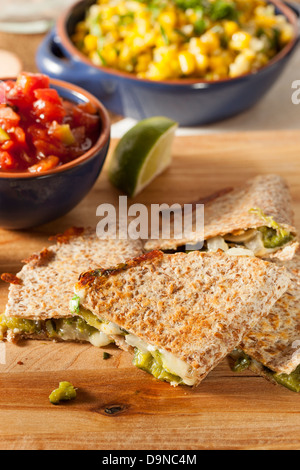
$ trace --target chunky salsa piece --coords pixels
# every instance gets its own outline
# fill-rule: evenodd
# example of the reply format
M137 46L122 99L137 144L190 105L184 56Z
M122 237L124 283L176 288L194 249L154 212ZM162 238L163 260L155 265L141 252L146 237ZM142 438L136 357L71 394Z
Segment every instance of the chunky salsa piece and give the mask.
M100 127L100 120L95 106L89 102L78 105L62 99L55 89L50 88L50 80L47 76L40 74L21 73L15 82L10 80L0 83L0 96L5 97L0 102L0 172L22 171L36 173L53 169L77 158L89 150L95 143L99 135Z

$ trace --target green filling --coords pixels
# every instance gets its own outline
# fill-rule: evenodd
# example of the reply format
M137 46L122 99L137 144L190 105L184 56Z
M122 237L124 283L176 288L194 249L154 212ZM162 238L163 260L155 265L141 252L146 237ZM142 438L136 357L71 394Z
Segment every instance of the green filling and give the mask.
M45 333L50 338L63 338L67 327L70 327L79 334L88 338L93 334L99 330L90 325L83 319L79 317L60 319L54 319L43 321L26 320L24 319L13 317L8 317L4 315L0 315L0 340L3 340L5 335L8 330L19 330L21 334L27 334L25 335Z
M78 312L85 322L90 326L98 330L99 332L100 326L103 322L103 321L94 315L88 310L87 310L82 307L80 307Z
M293 235L274 220L274 218L265 214L260 208L253 208L248 212L255 214L259 217L265 222L266 222L267 226L263 226L257 229L262 233L263 239L263 243L266 248L271 248L271 249L283 246L293 239Z
M239 373L250 368L251 364L251 358L241 351L240 351L238 356L233 366L232 365L232 370Z
M53 391L49 397L50 402L55 405L57 405L62 401L68 401L76 398L77 394L75 389L71 383L67 382L60 382L59 387L59 388Z
M5 333L9 330L13 330L17 329L24 333L28 334L41 333L43 329L42 322L38 321L29 320L13 317L7 317L4 315L0 315L0 340L3 340Z
M164 368L160 353L158 351L152 352L154 353L148 352L144 353L137 348L135 348L135 352L134 356L133 363L136 367L141 369L153 375L156 379L169 382L174 382L179 384L183 383L182 379L178 376L174 375Z
M280 231L277 230L269 227L264 226L257 229L262 233L263 239L263 243L265 248L275 248L280 247L286 244L291 241L293 237L292 236L288 231L284 231L283 229Z
M279 384L284 386L291 390L292 391L299 393L300 391L300 365L290 374L274 374L272 371L274 380Z
M84 319L87 324L99 331L101 331L101 324L109 324L109 322L101 319L95 315L91 313L92 312L88 310L79 305L79 306L78 310L76 310L79 315ZM121 332L120 335L125 335L129 333L124 329L120 327Z
M258 363L261 370L270 380L275 382L285 387L294 392L300 393L300 365L290 374L279 374L264 366L260 363ZM247 369L254 370L252 371L257 372L257 365L255 368L254 362L251 357L246 354L242 351L237 351L237 350L232 353L232 356L235 360L235 362L231 369L235 372L241 372Z

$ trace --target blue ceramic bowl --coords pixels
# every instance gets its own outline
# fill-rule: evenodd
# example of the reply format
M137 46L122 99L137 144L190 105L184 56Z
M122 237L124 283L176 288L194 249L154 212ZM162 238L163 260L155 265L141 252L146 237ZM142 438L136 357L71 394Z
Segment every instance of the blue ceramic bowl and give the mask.
M270 2L274 4L278 13L285 15L294 27L295 33L294 39L266 66L256 73L248 74L238 78L215 81L204 81L185 79L159 82L140 79L131 74L117 71L110 68L96 66L73 45L70 38L74 32L76 24L84 18L87 8L96 0L84 0L76 4L60 18L55 29L46 38L39 48L37 55L37 65L41 71L55 78L59 78L76 84L86 89L99 98L108 109L118 114L139 120L156 115L164 115L176 121L183 126L201 125L218 121L240 113L255 105L270 88L282 72L296 47L299 38L298 17L294 11L278 0Z
M55 88L62 98L78 104L90 101L97 107L101 122L101 129L98 141L89 151L75 160L53 170L42 172L34 176L30 173L0 172L0 227L7 229L28 229L51 221L66 214L82 200L90 190L96 181L102 169L108 150L110 139L110 121L107 112L101 103L87 92L73 85L56 80L51 80L51 87Z

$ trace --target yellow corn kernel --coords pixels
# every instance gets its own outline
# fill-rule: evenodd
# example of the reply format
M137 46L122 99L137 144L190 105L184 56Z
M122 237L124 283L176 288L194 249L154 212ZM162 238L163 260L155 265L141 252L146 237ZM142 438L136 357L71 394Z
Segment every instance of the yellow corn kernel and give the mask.
M233 78L236 77L240 76L249 72L250 72L251 68L251 62L246 58L244 54L240 53L236 58L234 62L230 65L229 72L229 76Z
M138 19L136 23L137 29L137 33L142 36L145 35L148 30L149 26L149 24L147 20L143 19Z
M165 80L163 79L171 78L169 75L169 70L168 66L167 69L164 64L162 62L158 63L153 63L153 62L149 64L148 72L145 74L147 78L154 80Z
M197 37L192 37L189 42L188 45L188 47L189 51L195 55L199 54L203 54L205 55L208 51L208 49L206 45L201 40L201 38Z
M178 59L178 54L177 49L173 46L165 46L163 47L155 48L153 52L153 58L154 62L162 62L162 61L170 63L173 61Z
M201 43L204 50L202 51L207 53L215 51L215 50L220 48L220 39L218 35L215 32L211 31L207 31L207 32L203 34L200 38Z
M209 58L209 67L211 70L216 76L223 77L228 75L228 67L224 60L221 56L213 56Z
M120 52L119 57L120 61L125 63L126 61L130 61L132 55L130 47L129 47L125 44L124 44Z
M232 50L241 51L241 50L249 47L252 36L248 33L243 31L239 31L239 32L234 33L231 40L229 44L229 46Z
M101 21L101 26L102 34L105 34L111 31L115 30L116 26L115 22L111 20L108 19L106 20Z
M100 66L104 65L103 64L103 62L100 57L97 51L96 51L89 53L89 57L94 64Z
M277 22L276 17L259 16L255 18L255 22L256 26L264 28L270 28L274 26L276 26Z
M164 37L161 35L157 37L156 36L155 45L156 47L161 48L159 47L164 47L166 45L166 41Z
M277 22L277 18L275 13L275 9L274 5L268 5L266 6L259 6L255 9L254 13L255 21L256 25L260 27L266 27L266 28L274 26Z
M105 40L106 43L114 43L120 39L120 38L119 34L117 30L113 30L109 32L106 37Z
M210 68L214 71L215 71L223 67L224 65L224 61L222 57L220 56L213 56L209 58L209 62Z
M179 45L183 43L185 40L185 38L175 30L170 30L172 31L168 31L168 37L171 45L172 44Z
M226 65L228 67L234 60L235 56L235 52L228 50L222 50L220 54L221 58L222 57L224 65Z
M166 10L159 14L158 19L159 23L164 27L174 28L176 24L177 18L175 10Z
M280 33L280 43L284 45L291 41L294 37L294 30L292 25L288 24L286 24L282 29Z
M135 12L135 17L137 21L139 19L147 21L149 23L151 19L151 12L147 10L143 9L137 9ZM126 9L126 12L128 12L128 6Z
M102 56L107 65L112 66L116 65L118 59L118 55L116 49L110 46L106 46L108 47L104 47L101 51L101 58Z
M141 52L145 48L144 39L143 37L139 36L135 36L132 41L131 48L133 53L136 53L134 54Z
M224 25L224 31L227 36L231 38L233 34L237 32L239 29L239 27L237 23L233 21L225 21L223 27Z
M177 14L177 18L178 26L180 27L185 25L186 23L187 25L188 19L185 13L183 12L185 11L180 10Z
M209 60L208 56L200 53L195 55L196 64L196 68L197 72L201 74L205 73L208 68L209 64Z
M145 44L146 45L150 48L154 47L156 42L156 35L155 31L152 30L147 33L144 38Z
M148 68L151 61L151 55L150 53L146 53L138 56L137 63L135 69L137 73L141 73L146 72Z
M90 34L88 34L84 39L84 46L87 52L92 52L96 50L97 48L98 43L98 39L97 37Z
M195 24L197 21L199 17L197 13L193 10L192 9L191 13L190 13L187 15L189 19L189 23Z
M190 52L188 51L184 51L179 53L178 58L181 70L184 75L189 75L193 73L195 71L196 67L196 63L194 55Z
M255 60L256 56L255 52L251 49L247 49L249 48L242 50L242 53L246 59L250 62Z

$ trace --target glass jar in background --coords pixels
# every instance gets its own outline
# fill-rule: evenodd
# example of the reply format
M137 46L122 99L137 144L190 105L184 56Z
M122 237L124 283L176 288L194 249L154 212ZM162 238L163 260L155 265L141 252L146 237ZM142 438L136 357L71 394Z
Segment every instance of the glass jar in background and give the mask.
M72 4L77 2L74 0L0 0L0 31L23 34L30 34L43 33L52 27L59 14Z

